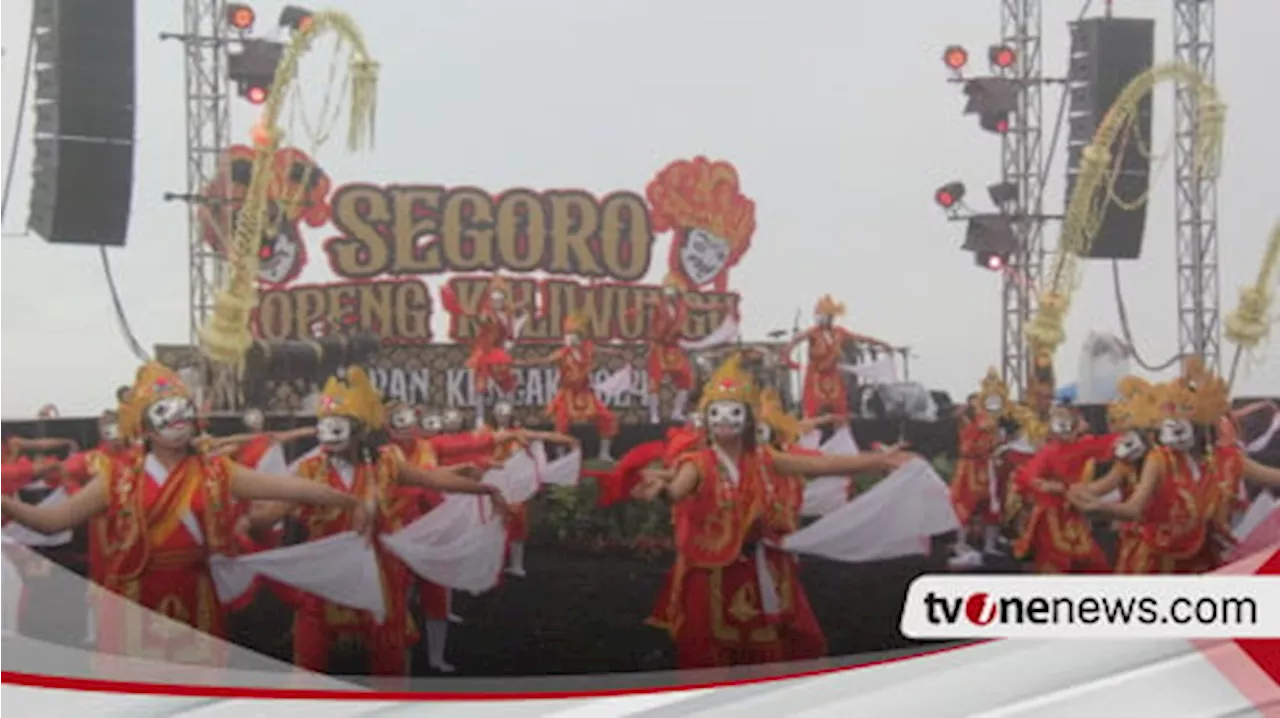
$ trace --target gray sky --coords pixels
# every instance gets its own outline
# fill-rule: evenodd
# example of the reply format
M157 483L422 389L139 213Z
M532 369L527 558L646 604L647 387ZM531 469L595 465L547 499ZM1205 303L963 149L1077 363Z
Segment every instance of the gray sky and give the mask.
M818 295L830 291L848 304L847 327L916 348L912 377L963 396L999 354L999 280L959 250L964 226L945 222L931 199L936 186L960 178L982 202L986 184L998 180L999 140L959 114L964 101L958 86L946 83L940 50L949 43L964 43L978 62L999 35L999 4L994 0L885 2L740 0L491 0L477 1L335 0L330 6L352 11L381 67L376 150L353 156L335 141L319 158L337 181L471 184L495 191L514 186L639 190L667 161L703 154L737 164L745 193L757 202L758 229L750 252L733 272L749 335L791 326L797 308L807 318ZM2 410L5 418L29 416L44 402L55 402L66 415L100 411L138 366L117 330L96 249L52 246L34 237L2 241ZM155 38L160 31L181 29L181 2L139 2L139 134L131 243L110 255L134 332L144 344L185 342L187 319L185 207L161 201L162 192L184 190L182 50ZM1218 83L1229 107L1225 167L1220 186L1222 302L1234 307L1238 287L1255 275L1266 236L1280 211L1275 168L1280 167L1280 64L1265 28L1280 27L1280 1L1231 0L1218 3ZM1176 350L1171 162L1154 183L1143 259L1123 266L1125 290L1140 350L1155 361ZM1058 370L1065 382L1075 377L1080 339L1091 330L1118 331L1108 264L1089 266L1070 319ZM11 140L30 1L5 0L3 94L5 150ZM1077 0L1045 2L1045 72L1061 76L1066 56L1066 22L1080 10ZM1156 17L1158 61L1172 57L1171 0L1120 0L1116 13ZM25 222L32 143L23 141L5 232L21 231ZM1280 360L1257 365L1238 385L1239 394L1280 390ZM1156 98L1156 146L1165 147L1171 135L1172 90L1164 88ZM245 138L251 107L234 102L236 138ZM1061 158L1047 193L1050 212L1061 198ZM267 26L284 3L255 5ZM1046 115L1056 110L1057 92L1045 91ZM324 262L313 262L305 279L315 279Z

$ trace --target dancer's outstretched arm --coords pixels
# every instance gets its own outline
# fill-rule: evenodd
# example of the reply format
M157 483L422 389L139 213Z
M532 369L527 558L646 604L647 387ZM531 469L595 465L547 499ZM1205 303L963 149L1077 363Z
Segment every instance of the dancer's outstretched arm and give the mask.
M53 505L30 505L10 496L0 497L0 509L5 517L42 534L51 535L80 526L93 517L105 511L108 506L108 496L106 483L100 476L90 481L84 488L68 498Z

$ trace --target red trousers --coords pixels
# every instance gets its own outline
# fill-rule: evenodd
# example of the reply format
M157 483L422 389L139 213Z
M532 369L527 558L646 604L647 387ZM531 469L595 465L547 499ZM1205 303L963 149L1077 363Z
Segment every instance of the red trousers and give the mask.
M449 589L426 580L418 580L418 594L420 605L424 620L437 621L443 621L448 619L449 609Z
M406 676L409 671L406 645L386 644L371 639L376 630L366 631L335 629L326 623L323 615L307 611L299 611L295 616L293 635L293 661L298 667L320 673L327 673L333 646L341 637L354 634L366 639L369 664L369 674L375 676Z

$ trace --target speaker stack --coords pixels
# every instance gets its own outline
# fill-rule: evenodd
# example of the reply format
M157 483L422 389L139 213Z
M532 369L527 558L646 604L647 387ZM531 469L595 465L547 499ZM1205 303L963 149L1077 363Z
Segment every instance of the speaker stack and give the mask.
M28 227L31 231L52 243L124 246L127 236L133 180L136 81L135 34L136 0L33 0L33 21L36 31L35 136L36 150Z

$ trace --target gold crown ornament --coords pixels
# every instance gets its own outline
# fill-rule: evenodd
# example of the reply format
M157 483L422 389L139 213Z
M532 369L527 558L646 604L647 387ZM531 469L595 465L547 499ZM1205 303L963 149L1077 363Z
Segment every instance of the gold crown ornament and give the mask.
M381 429L385 421L386 410L380 397L365 371L359 367L350 367L346 372L345 380L334 376L327 381L321 395L317 412L317 418L332 417L345 417L359 421L367 428L371 430Z
M713 402L722 401L738 402L753 407L757 405L757 391L753 377L743 369L741 355L736 352L730 356L714 371L704 387L698 408L704 412Z
M1229 388L1224 380L1206 367L1200 358L1192 357L1184 361L1181 381L1194 395L1194 413L1192 419L1195 423L1207 426L1215 425L1221 417L1228 413L1230 409Z
M785 410L781 398L776 389L767 388L760 393L757 411L757 418L770 428L784 443L790 443L796 441L800 434L800 422L791 414Z
M980 400L984 399L991 396L999 396L1007 406L1009 398L1009 391L1008 387L1001 377L998 371L995 367L990 367L981 382L979 396Z
M1161 420L1170 419L1176 419L1194 421L1196 414L1197 398L1195 393L1187 383L1181 380L1175 380L1158 384L1154 388L1158 413Z
M487 285L487 295L496 292L500 293L507 298L511 298L512 290L511 286L505 278L499 275L494 275L489 281Z
M159 400L176 397L191 400L191 394L179 375L171 369L155 361L150 361L143 365L137 372L134 383L118 410L119 418L119 427L123 438L131 440L141 438L143 431L143 418L147 409Z
M575 312L565 317L562 324L562 330L565 335L573 334L580 336L584 335L587 327L587 323L585 318L581 313Z
M1125 431L1137 429L1152 429L1157 427L1160 422L1160 408L1155 387L1145 380L1135 376L1126 376L1117 384L1118 396L1108 407L1108 420L1114 431Z
M829 294L825 294L817 302L815 306L814 312L816 316L835 318L844 316L846 311L845 304L836 300Z

